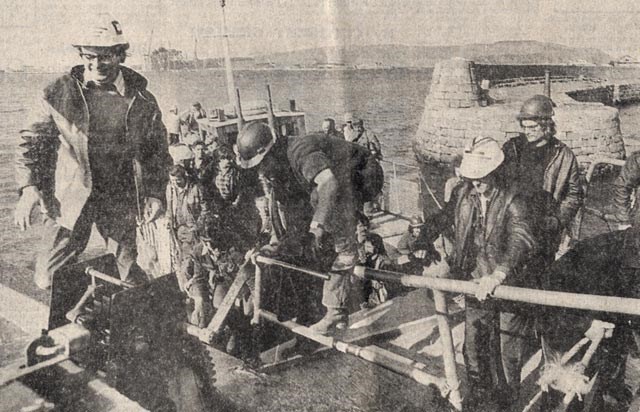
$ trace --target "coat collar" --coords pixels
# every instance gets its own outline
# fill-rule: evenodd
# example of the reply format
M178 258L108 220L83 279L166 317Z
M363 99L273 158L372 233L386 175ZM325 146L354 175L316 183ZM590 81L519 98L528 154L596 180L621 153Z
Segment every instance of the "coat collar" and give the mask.
M127 97L131 97L140 92L145 91L148 83L145 77L130 69L124 66L120 66L120 72L115 82L116 87L120 93ZM77 79L80 83L84 84L84 74L85 68L83 65L79 65L72 68L70 74L73 78Z

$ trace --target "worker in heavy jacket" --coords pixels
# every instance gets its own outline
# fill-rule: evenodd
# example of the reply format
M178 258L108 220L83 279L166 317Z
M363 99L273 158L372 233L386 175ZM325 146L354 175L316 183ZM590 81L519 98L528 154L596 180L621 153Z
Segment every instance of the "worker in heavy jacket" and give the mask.
M207 202L211 202L216 163L211 155L206 152L206 145L203 141L199 140L192 145L191 149L193 153L193 158L186 160L184 166L190 178L199 183Z
M185 291L193 303L193 310L190 317L190 322L195 325L202 328L206 327L211 318L213 311L211 292L209 288L209 283L210 273L218 271L218 261L221 254L219 245L215 241L212 236L211 229L206 223L198 224L197 241L195 246L188 251L177 273L181 289Z
M311 327L321 333L329 333L338 328L346 328L347 316L346 303L350 276L358 258L356 240L357 210L361 210L363 202L378 194L382 187L382 172L380 166L364 147L337 139L327 139L321 134L312 134L302 138L276 139L267 125L259 123L251 123L240 132L237 142L238 162L242 168L258 167L259 174L267 176L273 184L274 193L277 197L281 185L296 185L302 189L313 208L312 219L305 228L306 234L298 232L298 236L308 239L311 246L311 252L317 257L335 252L336 256L331 265L332 278L324 283L322 303L327 309L326 317ZM288 200L281 198L284 203Z
M107 243L107 249L116 256L121 278L142 282L145 276L136 264L136 211L147 205L146 220L154 220L161 211L161 201L167 180L167 167L171 162L167 147L166 130L162 122L160 110L153 95L147 91L147 80L134 71L121 65L125 60L129 44L124 37L120 24L111 16L99 14L96 23L86 28L74 44L83 62L45 88L27 126L21 130L17 151L16 177L20 195L15 214L16 223L24 230L31 225L31 212L38 203L45 217L44 243L38 257L35 278L37 285L43 288L49 287L53 273L62 267L75 261L86 247L93 223Z
M628 355L640 353L640 320L633 316L613 313L576 311L561 308L543 307L543 314L538 317L537 328L538 333L543 339L546 357L548 361L567 351L585 335L593 340L595 333L599 330L597 321L610 323L615 325L612 336L603 340L586 373L591 377L598 371L598 380L594 388L594 400L591 405L579 405L577 401L568 410L582 410L582 406L588 407L588 411L619 410L627 410L633 398L629 385L625 384L625 368ZM541 287L546 290L640 299L640 270L635 263L640 253L640 232L634 227L623 231L614 231L581 241L559 259L553 263L542 278ZM611 405L603 405L605 394Z
M579 180L578 163L574 154L567 146L555 137L554 104L547 96L537 95L524 102L517 117L522 129L522 133L506 142L503 147L505 155L505 168L507 172L507 182L527 200L535 222L532 226L538 245L537 253L527 261L527 277L528 281L539 277L554 260L563 236L570 233L572 220L583 203L583 190ZM512 305L511 310L504 310L502 317L502 344L507 378L514 394L519 390L520 370L525 360L536 348L532 333L533 318L528 308L518 305ZM534 288L536 283L530 283Z
M640 151L636 151L627 157L626 161L614 183L614 204L613 202L614 213L607 215L608 220L616 221L620 226L629 226L640 227L640 216L637 199L637 190L640 185ZM638 263L640 264L640 258Z
M502 183L500 166L505 158L498 142L489 138L477 138L464 154L460 168L461 176L467 181L457 186L451 201L444 210L428 218L426 226L433 234L440 233L453 225L455 234L454 251L450 264L451 276L465 280L473 280L479 284L475 297L466 297L466 310L464 355L469 384L469 393L464 403L471 411L476 403L502 401L506 385L501 363L499 336L499 309L496 302L486 299L497 286L520 275L523 263L536 244L527 218L528 212L525 201Z
M422 273L424 267L429 265L434 261L440 260L440 257L433 244L434 239L430 238L429 233L425 227L424 221L421 216L413 216L410 220L407 231L402 236L398 242L397 250L402 256L398 259L398 263L406 273L415 274Z
M572 222L583 202L583 189L579 179L579 164L572 150L565 144L555 137L554 104L547 96L537 95L524 102L517 117L522 129L522 133L506 142L503 146L505 157L505 167L508 174L507 182L512 185L523 195L527 196L537 220L538 235L541 242L539 252L545 254L547 266L553 261L563 234L570 232Z
M166 189L167 219L168 217L169 230L171 230L179 243L180 251L181 256L186 257L197 242L198 234L198 230L197 226L200 220L209 217L209 210L199 183L193 179L189 177L185 169L180 165L175 165L170 168L169 175L170 181Z

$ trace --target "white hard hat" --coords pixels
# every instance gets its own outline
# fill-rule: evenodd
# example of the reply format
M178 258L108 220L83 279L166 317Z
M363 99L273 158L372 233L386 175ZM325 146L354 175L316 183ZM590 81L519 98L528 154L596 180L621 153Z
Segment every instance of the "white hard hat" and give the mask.
M344 114L343 118L345 123L352 122L354 119L354 115L352 114L354 113L348 112Z
M123 46L128 49L129 44L123 33L120 23L111 15L107 13L98 13L82 30L77 36L75 41L71 42L74 47L106 47Z
M474 139L469 147L465 149L459 171L462 176L468 179L480 179L485 177L498 168L504 160L504 154L500 145L496 140L488 137L480 137Z
M185 144L177 144L175 145L169 145L169 153L172 158L174 164L178 164L186 160L194 159L194 155L191 149Z

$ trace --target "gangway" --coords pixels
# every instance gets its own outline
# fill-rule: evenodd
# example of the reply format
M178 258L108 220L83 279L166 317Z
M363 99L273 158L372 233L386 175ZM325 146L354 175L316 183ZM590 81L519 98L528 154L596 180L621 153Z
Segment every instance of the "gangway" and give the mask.
M439 332L443 348L444 378L430 374L424 364L375 345L362 346L319 334L310 329L290 320L284 321L279 320L277 315L261 308L261 295L263 270L261 266L279 266L313 276L320 276L324 274L295 266L288 263L257 255L253 258L256 266L254 305L254 323L263 320L274 323L285 328L298 335L340 352L354 356L383 367L410 378L423 385L435 385L440 389L441 395L447 399L456 410L461 410L461 393L445 293L462 293L466 295L474 295L478 287L475 282L410 275L388 271L375 270L358 266L354 272L363 278L387 282L398 282L405 286L416 288L427 288L433 290ZM640 299L558 292L509 286L498 286L491 297L497 299L539 305L640 316Z

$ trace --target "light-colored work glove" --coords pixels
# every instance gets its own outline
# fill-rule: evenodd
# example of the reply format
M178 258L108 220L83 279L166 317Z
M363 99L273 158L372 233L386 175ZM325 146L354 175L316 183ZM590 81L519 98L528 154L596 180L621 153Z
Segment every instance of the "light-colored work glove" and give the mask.
M613 323L605 322L596 319L592 321L591 325L584 335L592 341L604 338L609 338L612 336L615 326Z
M14 217L14 222L23 231L31 227L31 214L35 206L39 204L42 213L45 214L48 212L45 205L44 199L40 191L34 186L27 186L22 189L22 193L16 206Z
M143 216L143 222L148 223L152 222L159 218L163 210L162 203L159 199L151 197L145 198L145 202Z
M493 293L497 286L499 286L503 282L506 277L505 273L499 271L495 271L491 275L485 276L477 280L478 286L475 296L480 301L484 301L487 297Z
M418 250L414 252L413 251L413 256L416 258L420 259L424 259L426 257L427 251L425 250Z
M448 265L443 264L441 265L436 265L424 266L423 269L422 276L428 277L439 278L449 278L450 269Z

